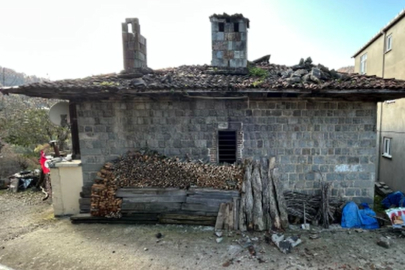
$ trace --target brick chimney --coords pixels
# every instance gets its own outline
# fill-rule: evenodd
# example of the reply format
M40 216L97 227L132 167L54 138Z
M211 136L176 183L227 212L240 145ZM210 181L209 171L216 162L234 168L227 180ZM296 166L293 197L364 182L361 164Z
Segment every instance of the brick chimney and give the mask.
M146 40L140 33L140 29L139 20L136 18L126 18L125 22L122 25L123 50L124 62L124 67L125 71L132 71L138 68L147 68L147 59Z
M249 19L245 18L240 14L229 15L224 13L223 15L219 15L215 14L210 17L212 33L212 60L211 65L219 67L240 68L247 68L247 30L249 27Z

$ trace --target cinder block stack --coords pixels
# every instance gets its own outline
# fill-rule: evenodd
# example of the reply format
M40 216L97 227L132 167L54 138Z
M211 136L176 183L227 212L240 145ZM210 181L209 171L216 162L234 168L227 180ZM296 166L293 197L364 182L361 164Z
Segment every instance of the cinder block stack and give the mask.
M140 30L139 20L136 18L127 18L123 24L122 22L122 30L124 62L124 69L129 72L135 69L140 68L147 68L147 58L146 39L141 35Z
M247 30L249 27L249 20L241 14L227 15L228 14L218 15L214 14L210 18L212 29L212 60L211 65L219 67L240 68L247 68Z

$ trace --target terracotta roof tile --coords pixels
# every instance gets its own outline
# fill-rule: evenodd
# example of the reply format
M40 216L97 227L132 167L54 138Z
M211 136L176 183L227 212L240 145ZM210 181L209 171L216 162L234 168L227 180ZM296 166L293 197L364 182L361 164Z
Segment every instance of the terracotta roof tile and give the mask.
M24 94L31 96L73 99L89 96L93 98L107 98L122 95L126 96L144 93L157 93L186 91L225 92L254 92L259 90L267 92L278 91L285 89L294 89L298 91L317 91L321 93L327 90L336 90L373 89L378 93L378 89L385 90L405 90L405 82L401 80L379 78L375 76L368 76L356 74L345 74L330 70L320 65L316 66L309 64L289 67L282 65L271 64L263 62L252 66L248 69L232 70L220 70L211 66L184 66L155 70L143 69L133 73L110 74L94 76L78 79L38 82L20 86L12 89L3 88L1 91L5 94L9 93ZM262 71L260 76L251 70Z

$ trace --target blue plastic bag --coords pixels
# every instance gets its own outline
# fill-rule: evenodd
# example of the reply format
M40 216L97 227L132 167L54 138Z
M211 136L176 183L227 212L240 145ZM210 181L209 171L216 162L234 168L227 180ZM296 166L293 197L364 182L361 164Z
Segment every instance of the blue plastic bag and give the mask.
M348 202L343 209L341 225L344 228L353 228L372 229L376 229L380 227L376 218L373 218L377 215L373 210L369 208L368 204L364 203L362 205L364 209L359 210L357 204L353 202Z
M381 203L386 209L390 208L393 204L396 207L405 207L405 196L401 191L397 191L392 193L391 193L384 198Z
M361 226L361 218L359 214L359 210L357 204L351 201L347 203L343 209L342 215L341 226L344 228L360 228Z
M362 203L361 205L365 208L360 210L359 211L359 215L360 213L362 225L361 228L366 229L376 229L380 227L376 218L373 218L377 215L376 214L372 209L371 210L367 203Z

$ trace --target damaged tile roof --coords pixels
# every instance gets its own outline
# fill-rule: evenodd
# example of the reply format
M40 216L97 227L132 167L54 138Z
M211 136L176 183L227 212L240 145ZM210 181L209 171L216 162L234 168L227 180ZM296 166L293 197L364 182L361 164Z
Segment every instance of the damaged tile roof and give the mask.
M132 73L108 74L88 77L81 79L73 79L54 81L47 81L23 85L16 88L6 88L0 89L3 94L23 94L35 97L55 98L72 100L79 99L116 99L148 95L171 94L193 95L194 94L231 96L260 94L262 96L267 93L267 97L326 97L350 99L373 100L377 101L405 97L405 81L392 79L386 79L366 75L340 73L320 65L313 65L309 62L289 67L282 65L270 64L266 62L251 63L248 69L222 69L206 65L200 66L183 66L158 70L140 69Z

